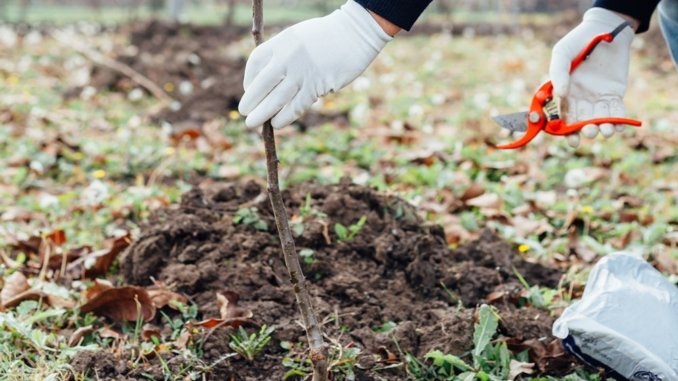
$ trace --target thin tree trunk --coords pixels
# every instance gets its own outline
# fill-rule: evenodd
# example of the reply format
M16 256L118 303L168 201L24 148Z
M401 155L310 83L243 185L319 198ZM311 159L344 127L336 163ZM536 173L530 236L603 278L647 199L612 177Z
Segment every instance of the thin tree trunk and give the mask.
M285 265L286 265L304 326L305 327L310 349L310 357L313 364L313 381L327 381L327 347L324 341L322 332L312 305L307 283L300 265L293 236L289 224L287 214L279 187L278 170L278 162L274 132L271 123L267 120L262 129L262 136L264 141L266 158L268 187L268 191L281 244ZM262 0L253 0L253 23L252 34L257 46L263 41L263 7Z
M230 27L232 26L234 22L234 18L237 4L236 0L228 0L227 3L227 8L228 6L227 12L225 18L225 25L226 27Z

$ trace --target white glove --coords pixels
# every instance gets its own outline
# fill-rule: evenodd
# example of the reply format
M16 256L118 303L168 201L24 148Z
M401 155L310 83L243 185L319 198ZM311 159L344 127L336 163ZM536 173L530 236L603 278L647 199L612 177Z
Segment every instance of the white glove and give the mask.
M363 72L392 37L387 34L367 10L353 0L349 0L346 4L328 16L308 20L289 27L254 50L249 59L245 70L244 83L245 93L239 104L240 113L247 116L245 124L249 127L257 127L272 118L273 127L280 128L290 124L305 112L318 98L342 88L351 82Z
M595 118L611 117L623 117L625 113L623 98L626 89L629 65L630 48L635 32L630 28L626 28L618 34L612 43L602 42L596 47L591 55L570 75L571 60L598 34L610 32L626 20L614 12L601 8L591 8L584 15L582 22L559 41L553 48L550 70L550 75L554 88L554 93L561 98L561 109L568 123ZM600 132L605 137L613 136L615 129L621 130L623 126L614 126L608 123L600 125ZM581 131L586 138L594 138L598 132L598 125L587 125ZM575 147L579 145L579 134L573 134L568 137L569 144Z

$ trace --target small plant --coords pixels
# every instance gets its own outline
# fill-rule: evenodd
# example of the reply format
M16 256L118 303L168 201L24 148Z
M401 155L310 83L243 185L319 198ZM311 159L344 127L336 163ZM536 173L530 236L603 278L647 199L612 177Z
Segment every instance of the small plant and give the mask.
M299 255L302 259L304 263L308 265L312 265L315 261L314 255L315 251L311 249L310 249L305 248L300 250Z
M300 207L299 212L300 216L305 220L310 217L314 217L320 219L325 219L327 216L327 214L313 207L311 203L312 199L310 193L307 193L304 204Z
M366 216L362 216L358 222L347 227L340 223L336 223L334 227L337 236L339 240L345 242L352 241L355 237L360 231L366 223Z
M356 379L355 373L354 369L357 363L357 359L361 352L360 348L350 345L343 345L336 340L330 339L330 344L328 362L328 372L332 375L331 379L337 381L352 381ZM294 377L299 377L304 378L311 374L312 370L310 360L307 355L307 352L301 343L295 345L287 341L281 342L281 347L289 352L283 359L282 364L289 369L284 375L283 380L288 380Z
M252 207L250 208L242 208L237 211L233 220L234 224L242 224L251 226L258 230L263 231L268 231L268 224L259 216L257 207Z
M524 301L537 308L551 308L558 291L557 290L536 286L538 285L530 286L529 284L520 272L513 266L513 271L521 284L527 291L523 294Z
M231 342L229 343L229 347L248 361L253 361L256 356L262 351L271 340L271 336L275 329L274 327L268 327L267 325L263 325L258 332L248 334L241 326L235 334L231 335Z
M471 364L459 357L436 350L428 352L425 356L427 362L423 362L408 353L405 357L407 372L411 379L419 381L444 381L481 380L507 380L510 372L511 354L504 342L492 344L491 341L497 331L499 318L495 311L488 305L482 305L479 310L480 320L475 326L473 339L474 347L471 353L472 360Z

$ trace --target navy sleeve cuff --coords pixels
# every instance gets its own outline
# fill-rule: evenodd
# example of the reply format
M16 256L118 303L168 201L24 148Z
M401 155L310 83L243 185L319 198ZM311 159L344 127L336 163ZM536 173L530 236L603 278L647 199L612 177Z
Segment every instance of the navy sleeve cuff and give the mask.
M432 0L354 0L367 9L375 13L401 28L409 31L413 25Z
M649 27L651 17L659 2L659 0L595 0L593 6L602 8L617 12L637 19L640 23L639 27L636 33L641 33L647 31Z

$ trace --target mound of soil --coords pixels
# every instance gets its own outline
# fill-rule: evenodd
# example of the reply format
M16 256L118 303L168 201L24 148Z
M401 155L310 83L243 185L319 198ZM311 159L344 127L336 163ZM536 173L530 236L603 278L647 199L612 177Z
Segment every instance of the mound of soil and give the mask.
M402 368L376 372L373 367L389 354L399 356L396 340L402 350L421 357L433 348L465 357L472 346L474 308L495 290L520 290L512 270L514 266L532 284L554 287L561 276L557 270L524 261L508 244L488 230L477 240L450 252L441 226L424 224L414 208L402 200L346 181L332 186L306 184L283 191L292 222L303 224L296 239L298 249L312 250L312 259L303 261L316 307L327 334L343 343L361 347L359 380L373 380L377 374L384 379L402 380L406 377ZM287 369L281 364L285 353L278 341L305 342L305 336L297 321L297 310L282 258L269 202L264 188L254 182L203 190L197 188L185 194L180 205L156 212L121 261L121 271L128 284L149 285L153 277L189 295L205 316L218 316L214 294L228 290L240 295L240 304L254 312L253 323L275 325L274 341L253 365L235 357L214 367L209 379L280 380ZM553 319L547 313L530 307L518 309L508 298L493 300L502 315L501 332L517 342L533 339L553 341L550 332ZM220 328L210 334L204 347L205 361L211 363L228 352L229 328ZM263 231L249 225L233 223L238 209L253 208L269 228ZM333 227L337 222L348 227L365 216L366 223L352 241L339 241ZM387 334L374 331L387 322L396 322L396 327Z

